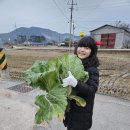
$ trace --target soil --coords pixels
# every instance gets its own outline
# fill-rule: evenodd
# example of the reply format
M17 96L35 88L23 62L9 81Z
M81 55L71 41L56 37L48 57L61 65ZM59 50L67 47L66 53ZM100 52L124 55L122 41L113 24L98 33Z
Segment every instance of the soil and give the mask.
M108 52L103 51L99 51L98 56L100 61L100 65L99 69L100 73L100 82L98 92L99 93L115 96L125 99L126 99L130 100L130 52L124 53L119 52L117 53L111 53L111 51L106 51ZM31 67L33 63L37 60L48 59L54 58L62 55L65 53L69 52L68 49L64 48L59 48L59 50L56 46L55 48L51 47L50 48L45 47L39 48L41 47L28 47L28 48L8 49L5 50L9 73L11 78L13 78L23 80L24 78L24 71ZM72 50L71 53L73 53Z

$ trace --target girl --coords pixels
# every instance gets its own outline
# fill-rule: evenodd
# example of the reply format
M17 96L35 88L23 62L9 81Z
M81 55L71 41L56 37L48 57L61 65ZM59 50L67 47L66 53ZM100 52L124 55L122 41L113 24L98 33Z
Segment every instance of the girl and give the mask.
M81 97L86 100L87 104L85 107L82 107L78 106L74 100L69 100L68 103L69 109L66 110L65 115L64 124L66 128L67 126L67 130L87 130L91 128L92 124L92 119L94 102L95 94L98 88L99 80L99 71L97 67L99 66L99 61L97 57L97 48L96 43L93 38L92 39L89 35L88 37L83 37L79 42L74 52L77 56L79 58L82 60L82 63L84 67L84 70L88 72L89 74L89 78L86 83L85 83L78 81L77 80L71 73L72 72L69 72L69 76L67 78L63 79L63 86L66 87L70 85L71 86L77 91L77 95Z

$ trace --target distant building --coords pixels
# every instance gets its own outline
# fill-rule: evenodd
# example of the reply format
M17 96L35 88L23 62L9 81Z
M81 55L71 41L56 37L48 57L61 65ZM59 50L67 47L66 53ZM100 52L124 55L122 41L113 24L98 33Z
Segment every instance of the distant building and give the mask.
M96 41L100 41L103 43L100 46L100 48L122 48L127 45L130 45L130 31L117 27L111 25L107 25L107 24L105 25L100 27L96 29L90 31L91 36L93 36Z
M58 43L58 46L65 46L65 43Z

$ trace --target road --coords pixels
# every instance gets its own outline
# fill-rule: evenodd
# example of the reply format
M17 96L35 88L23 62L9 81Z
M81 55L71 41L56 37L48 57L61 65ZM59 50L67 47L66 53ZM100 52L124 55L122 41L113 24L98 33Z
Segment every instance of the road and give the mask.
M36 109L36 107L34 103L34 98L38 93L39 95L39 90L33 90L27 93L20 93L10 90L4 87L4 83L3 82L1 82L0 87L0 130L66 130L66 129L63 125L63 123L59 121L56 117L51 121L49 123L48 127L44 128L43 125L37 126L39 125L34 124L34 120ZM121 99L114 97L97 94L96 93L93 118L93 125L91 129L92 130L130 130L130 101ZM2 87L2 83L3 83L3 89ZM7 82L6 80L6 84L7 86Z
M113 97L102 95L96 94L94 110L93 119L93 125L91 129L92 130L130 130L130 101L120 99ZM49 123L48 127L43 129L44 128L40 126L35 127L34 130L65 130L67 129L63 126L62 122L57 121L57 119L52 120L54 121L49 122Z

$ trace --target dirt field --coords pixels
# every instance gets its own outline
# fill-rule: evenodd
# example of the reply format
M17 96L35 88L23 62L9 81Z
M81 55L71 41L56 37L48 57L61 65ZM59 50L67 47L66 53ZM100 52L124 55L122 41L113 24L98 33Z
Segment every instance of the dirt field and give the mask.
M106 52L108 53L103 52L99 52L98 55L101 64L99 68L100 72L100 83L98 92L101 93L116 96L130 100L130 52L128 53L116 53ZM5 51L8 64L8 67L11 78L19 79L23 80L24 76L23 72L29 68L36 60L48 59L60 56L69 51L65 48L47 48L33 47L32 49L28 48L8 49Z

